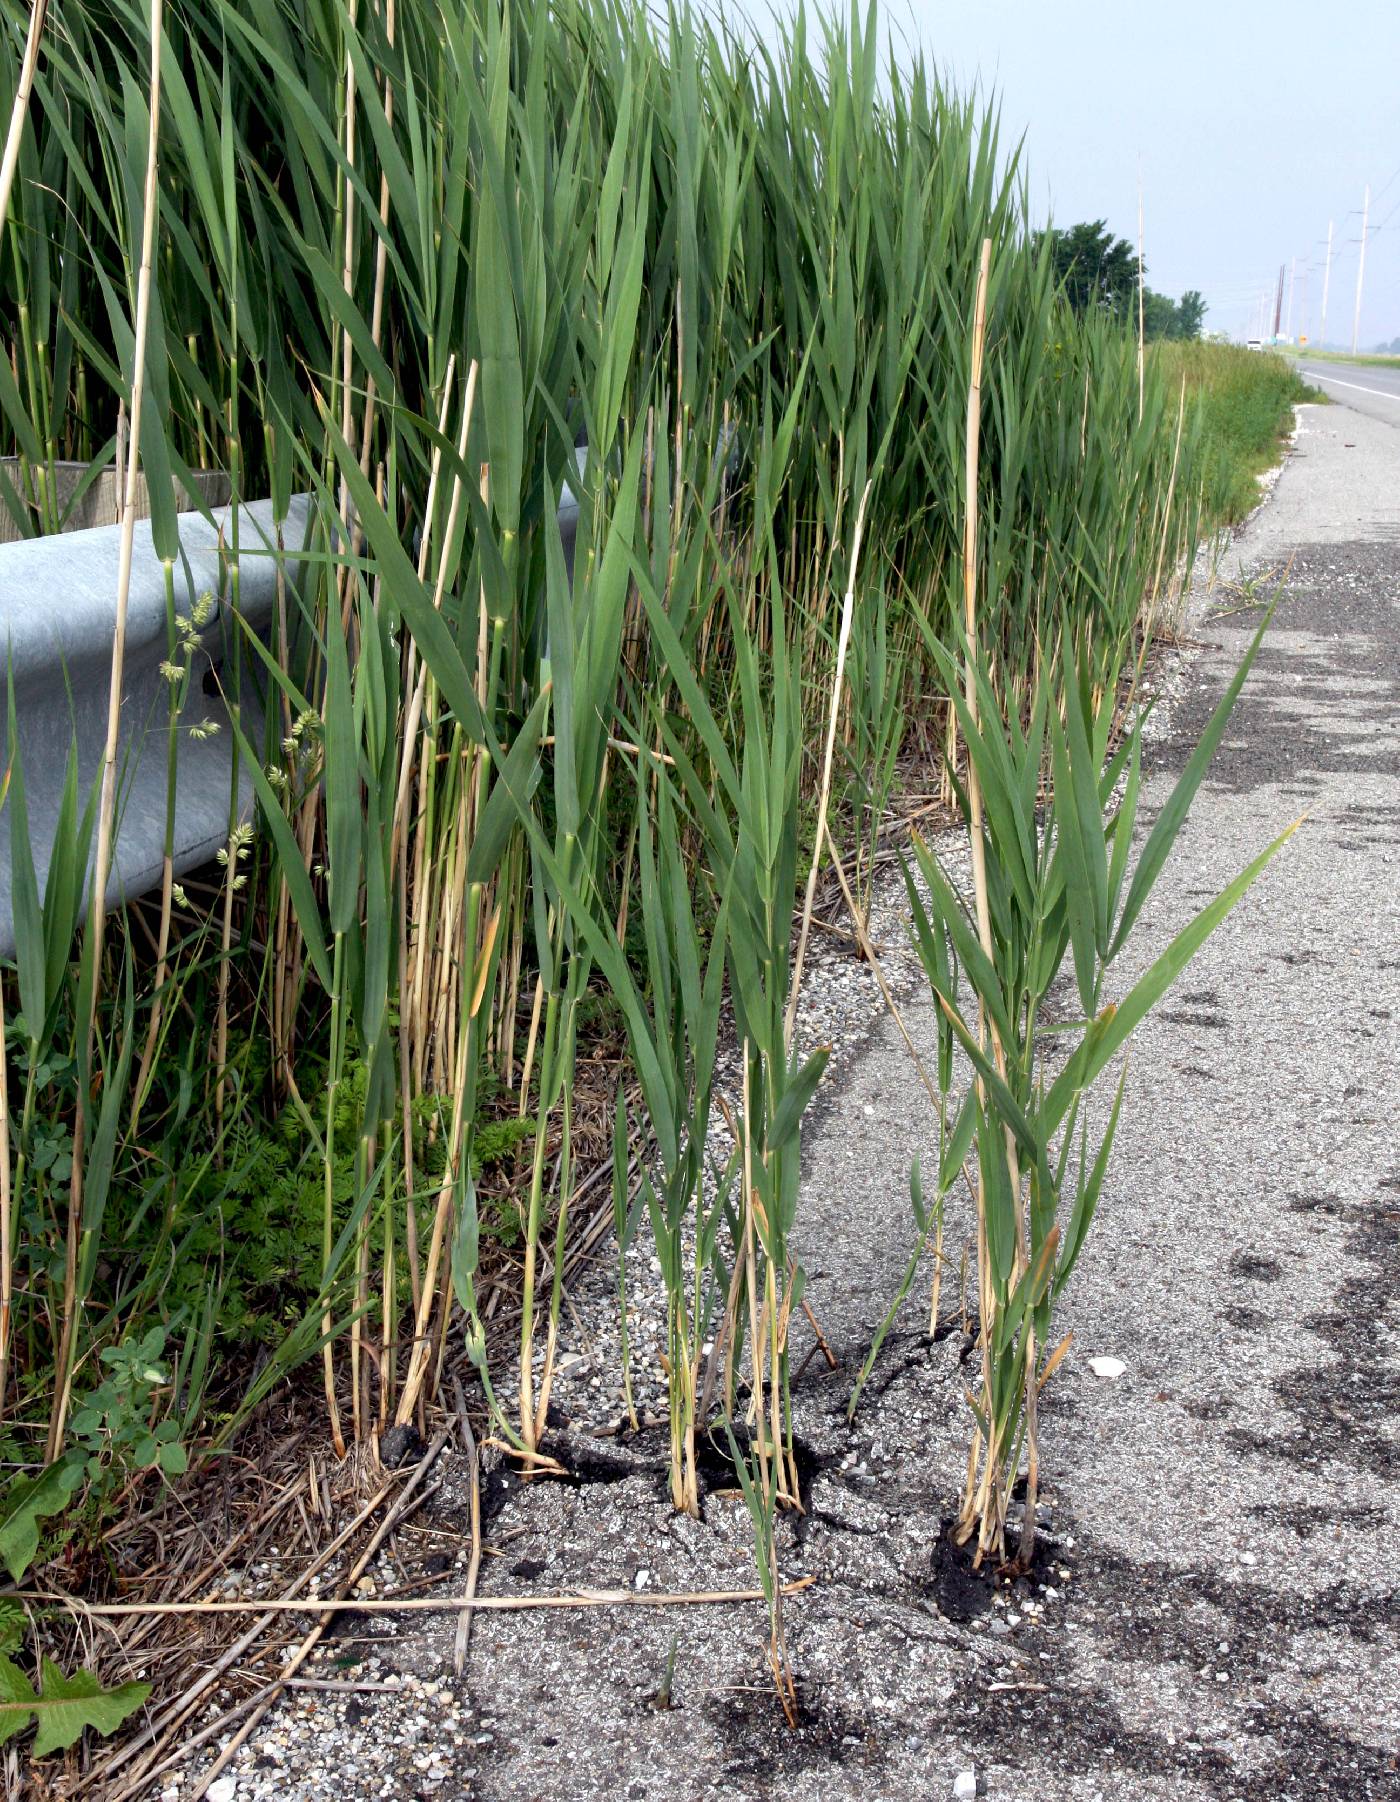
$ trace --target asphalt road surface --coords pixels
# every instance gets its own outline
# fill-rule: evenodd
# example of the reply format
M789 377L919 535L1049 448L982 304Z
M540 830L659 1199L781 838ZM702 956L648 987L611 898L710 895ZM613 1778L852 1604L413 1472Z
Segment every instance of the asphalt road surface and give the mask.
M1355 363L1311 361L1303 357L1298 363L1299 373L1323 390L1332 400L1400 427L1400 360L1392 367Z

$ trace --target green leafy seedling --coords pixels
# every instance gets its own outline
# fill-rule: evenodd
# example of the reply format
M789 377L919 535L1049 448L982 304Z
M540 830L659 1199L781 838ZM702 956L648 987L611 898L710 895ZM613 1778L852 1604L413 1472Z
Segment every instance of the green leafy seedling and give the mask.
M105 1691L95 1676L81 1668L68 1678L48 1657L41 1660L40 1686L37 1693L27 1676L10 1658L0 1655L0 1745L22 1732L32 1721L38 1726L32 1752L37 1759L73 1746L86 1727L108 1737L150 1696L150 1684L133 1680Z
M84 1479L83 1465L78 1461L66 1459L50 1465L35 1477L21 1476L12 1480L0 1500L0 1556L14 1581L20 1582L37 1554L40 1541L40 1522L63 1511Z

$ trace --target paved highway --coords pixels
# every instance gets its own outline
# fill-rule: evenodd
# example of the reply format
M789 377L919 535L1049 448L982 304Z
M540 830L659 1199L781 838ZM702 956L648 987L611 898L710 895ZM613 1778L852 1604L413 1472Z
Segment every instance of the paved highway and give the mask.
M1382 420L1393 426L1400 426L1400 359L1393 367L1356 363L1311 361L1305 357L1299 359L1297 367L1305 379L1318 386L1334 401Z

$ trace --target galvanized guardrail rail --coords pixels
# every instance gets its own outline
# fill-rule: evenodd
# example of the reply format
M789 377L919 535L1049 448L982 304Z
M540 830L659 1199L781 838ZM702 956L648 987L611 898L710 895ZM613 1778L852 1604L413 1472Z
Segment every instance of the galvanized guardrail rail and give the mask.
M120 526L104 526L0 544L0 649L13 676L16 737L27 797L31 844L41 895L50 861L70 749L76 739L81 800L100 774L105 743L111 654L116 611ZM228 652L235 627L227 597L231 507L181 515L174 586L177 611L188 616L202 595L213 595L219 605L200 635L202 650L189 683L178 731L175 856L177 874L209 861L227 841L232 812L249 817L253 790L245 772L233 793L233 736L217 682L210 678ZM110 907L160 884L166 830L169 685L160 670L168 655L165 565L153 546L149 522L136 523L129 598L119 766L118 825L107 902ZM275 614L279 560L271 501L256 501L239 508L239 612L252 630L266 634ZM11 808L0 809L0 956L14 951L10 844ZM283 567L293 581L309 518L309 502L298 497L282 525ZM255 744L260 738L260 714L249 711L248 690L263 690L244 656L244 729ZM8 759L9 699L0 665L0 753ZM208 719L220 729L195 737L187 728Z
M80 806L100 774L106 734L110 664L116 609L120 526L107 525L0 543L0 651L13 671L16 736L27 796L31 846L41 895L50 861L71 745L77 742ZM254 791L245 770L233 795L233 735L215 672L222 664L236 626L228 600L232 507L179 515L180 554L174 569L175 609L188 617L202 596L214 596L219 607L200 634L203 662L188 685L179 724L174 854L176 876L209 861L227 842L232 818L251 818ZM109 909L160 885L166 834L169 686L160 670L168 655L165 565L153 546L151 525L142 519L135 528L125 659L115 854L106 897ZM270 500L247 502L238 509L239 612L245 625L266 638L275 617L279 563L293 582L310 523L311 502L296 496L278 532ZM0 808L0 957L14 952L9 808ZM260 743L264 679L246 656L240 722L251 743ZM557 514L567 568L571 574L580 502L566 483ZM0 663L0 758L8 758L9 710L4 666ZM188 730L208 719L218 730L200 737Z

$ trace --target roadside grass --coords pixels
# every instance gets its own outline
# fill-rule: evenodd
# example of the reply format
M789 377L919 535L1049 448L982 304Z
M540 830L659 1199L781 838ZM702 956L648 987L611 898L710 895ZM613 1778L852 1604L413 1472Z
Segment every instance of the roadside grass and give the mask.
M1221 524L1237 524L1259 503L1258 478L1278 462L1296 404L1325 402L1327 397L1304 381L1285 358L1232 346L1199 342L1159 344L1151 353L1168 388L1181 388L1198 402L1201 421L1198 467L1206 514Z
M1400 368L1400 353L1359 352L1354 355L1345 351L1317 350L1292 346L1279 346L1278 354L1291 358L1356 365L1364 365L1394 369Z

